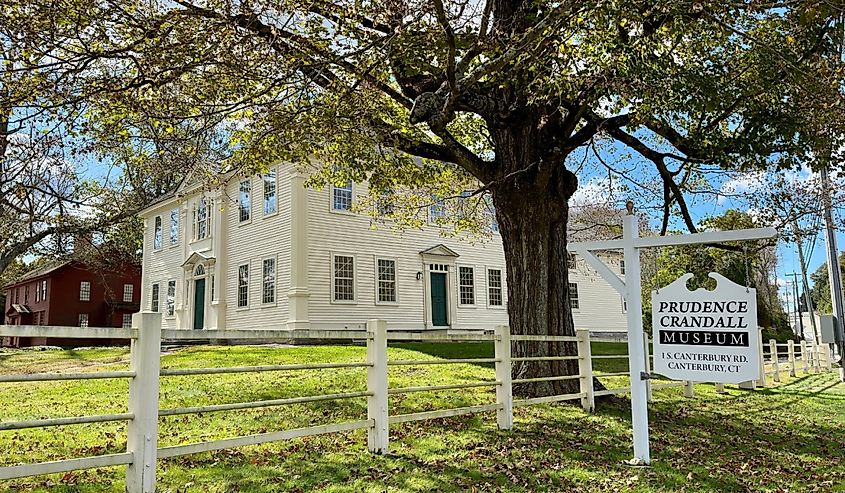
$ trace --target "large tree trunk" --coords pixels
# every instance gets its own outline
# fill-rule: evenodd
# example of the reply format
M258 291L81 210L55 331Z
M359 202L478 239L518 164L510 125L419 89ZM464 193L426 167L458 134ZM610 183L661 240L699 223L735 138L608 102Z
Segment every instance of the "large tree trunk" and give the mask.
M567 257L567 236L568 200L577 187L577 178L559 162L546 177L538 176L537 165L531 166L531 156L535 152L519 152L519 146L512 148L510 169L524 170L513 180L493 187L493 197L504 248L507 269L508 307L511 333L517 335L555 335L574 336L575 332L569 300ZM517 379L578 374L578 360L515 362L513 376ZM512 348L512 356L518 357L577 355L576 343L547 342L515 342ZM514 387L516 393L532 397L578 392L578 380L569 380L523 383Z

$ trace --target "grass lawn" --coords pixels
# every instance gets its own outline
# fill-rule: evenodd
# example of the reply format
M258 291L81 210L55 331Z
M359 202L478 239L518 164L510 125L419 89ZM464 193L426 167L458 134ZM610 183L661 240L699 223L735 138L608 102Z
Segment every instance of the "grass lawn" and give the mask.
M623 397L599 402L597 413L588 415L573 405L549 405L517 409L513 431L498 431L493 413L392 426L390 455L374 456L367 453L364 430L163 460L158 464L159 492L277 492L622 491L746 492L751 491L845 491L845 388L832 373L788 379L773 389L750 392L730 388L725 396L714 393L711 385L698 385L695 399L684 399L681 389L657 390L650 411L653 467L635 470L620 463L631 456L629 401ZM365 369L333 369L329 370L162 378L161 407L165 408L365 390ZM159 446L366 418L365 399L161 418ZM127 381L102 381L0 384L0 421L125 412ZM33 430L0 432L0 464L5 465L125 451L125 424L92 424ZM162 357L162 367L230 366L364 360L365 348L358 346L296 347L203 347L175 350ZM52 371L112 371L126 368L126 349L68 351L21 351L0 353L0 374ZM0 482L0 491L123 492L123 467L102 469ZM448 366L390 367L391 387L430 385L494 379L490 365L457 364ZM492 387L391 396L391 414L397 414L494 402ZM490 344L420 344L391 345L390 359L493 356ZM625 360L596 360L597 370L616 372L626 369ZM622 345L595 344L594 355L618 352Z

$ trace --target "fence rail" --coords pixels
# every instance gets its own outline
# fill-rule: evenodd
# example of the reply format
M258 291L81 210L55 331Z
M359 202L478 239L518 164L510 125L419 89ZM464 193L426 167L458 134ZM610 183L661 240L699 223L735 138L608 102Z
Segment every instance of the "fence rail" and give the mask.
M272 442L307 436L367 429L368 450L375 453L388 452L390 425L478 413L495 412L498 426L504 430L513 427L513 408L566 401L579 401L584 410L593 411L596 397L630 392L630 382L623 387L594 390L594 379L628 377L629 371L594 372L593 360L629 359L625 354L592 355L591 343L601 339L591 338L588 330L578 330L576 336L511 335L506 325L486 334L448 334L409 332L387 332L385 321L371 320L365 330L259 330L200 332L180 330L161 330L160 313L137 314L133 329L36 326L0 326L0 336L25 337L127 339L131 341L131 362L129 371L78 373L41 373L0 376L0 383L18 383L129 378L129 411L121 414L66 417L0 423L0 431L107 422L128 422L127 452L123 453L39 463L0 467L0 480L102 467L126 465L126 492L131 493L154 493L156 460L191 454ZM299 371L319 371L327 369L366 369L368 389L309 396L161 409L159 403L160 377ZM367 418L362 420L328 424L158 448L158 419L173 416L282 406L349 399L367 399ZM162 340L217 342L226 339L253 341L317 340L365 341L367 348L367 361L199 368L160 368L160 347ZM389 387L388 371L389 367L447 365L455 364L493 364L496 379L443 385ZM765 385L769 375L778 381L783 370L790 373L831 370L832 360L828 346L802 343L779 344L769 340L769 359L761 359L760 384ZM495 388L495 403L402 414L390 414L389 397L400 394L481 388ZM493 342L496 357L411 360L389 360L387 351L388 342ZM578 361L578 373L512 379L512 364L544 361ZM513 399L513 385L578 380L578 392L524 399ZM575 343L578 355L511 355L513 341ZM651 401L651 390L683 386L687 397L693 397L693 382L649 382L647 395ZM650 372L652 358L645 352L645 369Z

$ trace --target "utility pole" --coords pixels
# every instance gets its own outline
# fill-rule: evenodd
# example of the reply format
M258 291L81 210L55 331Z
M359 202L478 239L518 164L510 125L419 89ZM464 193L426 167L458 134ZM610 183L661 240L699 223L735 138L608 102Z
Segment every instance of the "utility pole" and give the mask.
M788 316L788 320L795 335L799 337L799 332L797 322L795 319L791 301L792 299L791 287L792 281L786 281L786 290L784 296L786 303L786 312Z
M815 319L812 301L809 297L809 285L807 276L807 272L800 232L799 231L797 220L793 218L793 231L795 235L800 265L804 294L813 333L814 340L820 343L820 334Z
M826 167L828 163L820 170L822 186L822 196L824 208L825 234L825 244L826 248L828 272L834 321L834 329L836 333L837 345L840 361L840 380L845 382L845 326L845 322L842 318L843 314L843 305L841 275L838 259L838 255L829 190L830 182Z
M788 282L792 287L792 294L794 302L796 322L795 327L797 330L797 334L803 341L804 337L804 331L802 313L800 306L800 298L798 288L798 280L797 278L798 274L793 271L792 273L786 273L785 275L793 278L793 280Z

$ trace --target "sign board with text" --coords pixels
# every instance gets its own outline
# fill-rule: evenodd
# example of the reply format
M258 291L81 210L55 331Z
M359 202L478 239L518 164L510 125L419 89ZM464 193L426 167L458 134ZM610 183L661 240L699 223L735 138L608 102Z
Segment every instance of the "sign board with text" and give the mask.
M709 274L717 283L716 290L710 291L702 288L691 292L687 287L687 283L694 274L687 273L666 287L652 293L654 372L672 379L721 383L738 383L757 379L759 375L759 335L757 324L756 290L735 283L716 273Z

